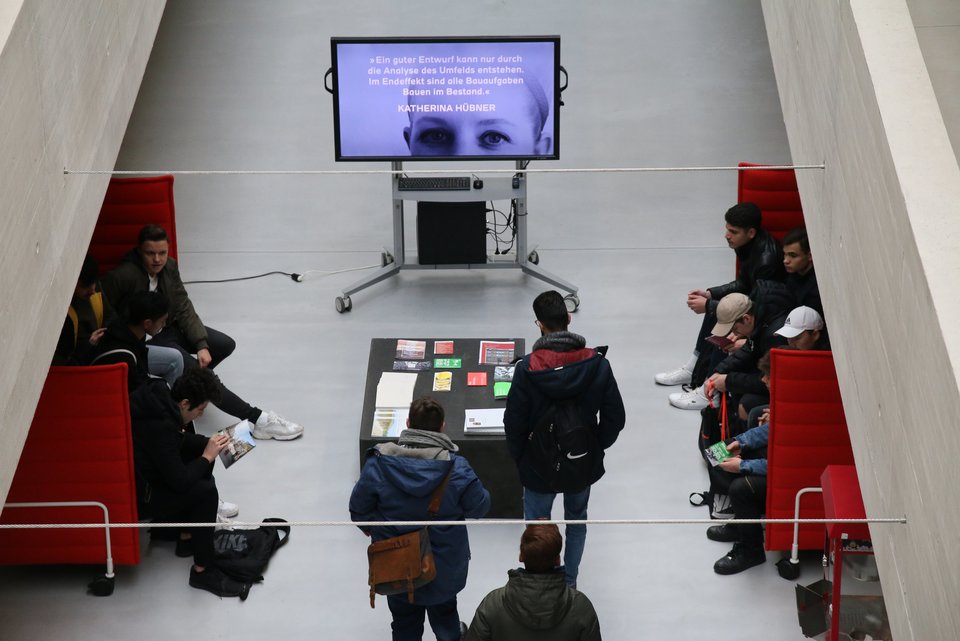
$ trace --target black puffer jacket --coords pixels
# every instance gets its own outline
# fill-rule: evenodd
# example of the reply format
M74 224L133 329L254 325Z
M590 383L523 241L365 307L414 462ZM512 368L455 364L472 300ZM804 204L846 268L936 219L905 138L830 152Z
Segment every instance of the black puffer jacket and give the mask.
M708 302L708 308L710 312L715 314L720 299L731 293L742 293L746 295L750 295L757 281L764 280L783 281L785 277L782 248L779 242L764 230L760 229L753 240L741 247L735 250L740 263L737 278L729 283L709 288L711 298Z
M625 423L625 411L622 399L609 362L594 349L586 348L584 338L570 332L555 332L542 337L535 343L533 352L522 359L516 367L504 414L505 433L508 450L517 463L520 480L523 486L532 490L546 493L552 491L536 473L524 454L530 433L538 420L545 414L552 400L579 397L584 418L590 417L596 427L595 434L601 450L596 457L589 483L595 482L604 475L603 450L611 446L616 440Z
M752 312L755 316L754 330L750 338L742 348L732 353L717 366L716 373L727 374L726 385L727 391L737 396L748 393L767 394L767 389L761 379L761 374L756 364L769 349L785 345L787 340L774 332L782 328L786 317L795 305L793 296L783 283L762 280L757 282L750 297L753 304Z

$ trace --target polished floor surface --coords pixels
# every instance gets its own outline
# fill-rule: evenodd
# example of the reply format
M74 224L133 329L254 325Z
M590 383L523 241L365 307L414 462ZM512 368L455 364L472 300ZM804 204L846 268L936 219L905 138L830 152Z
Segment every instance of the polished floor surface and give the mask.
M569 82L562 114L562 161L532 166L572 168L733 165L742 160L787 164L790 158L758 0L559 2L311 2L307 0L170 1L117 165L117 169L334 169L331 97L322 89L332 35L560 34ZM700 320L684 307L686 291L730 280L735 263L723 240L722 214L736 199L736 174L729 172L534 175L529 184L529 240L539 245L540 265L579 285L582 304L571 325L592 344L606 344L627 406L628 425L607 457L607 475L592 489L591 518L680 519L706 516L686 503L688 492L705 489L706 475L693 443L700 416L671 408L652 374L685 361ZM244 519L341 520L358 471L357 444L368 345L372 337L536 335L530 301L547 286L516 271L411 271L355 295L351 313L335 312L334 297L367 270L335 274L312 273L300 284L281 276L224 284L196 284L188 287L204 322L234 336L240 347L217 371L236 392L307 426L300 441L262 443L249 459L216 474L223 497L240 504ZM372 611L367 603L365 537L348 527L298 527L246 602L218 598L187 587L189 561L175 557L169 545L144 543L142 564L118 569L115 595L105 599L86 596L82 587L97 568L0 568L0 639L49 639L385 639L390 631L385 601ZM175 186L182 272L190 280L222 279L271 271L335 271L379 265L381 247L391 243L389 180L384 176L230 176L177 176ZM711 565L729 548L705 539L703 525L591 526L579 586L593 601L607 639L800 639L792 582L778 578L771 553L766 564L731 578L714 575ZM472 561L468 586L459 597L462 618L469 621L477 604L516 564L519 526L471 526ZM208 433L229 420L212 411L199 424ZM808 559L802 581L817 579L818 562Z

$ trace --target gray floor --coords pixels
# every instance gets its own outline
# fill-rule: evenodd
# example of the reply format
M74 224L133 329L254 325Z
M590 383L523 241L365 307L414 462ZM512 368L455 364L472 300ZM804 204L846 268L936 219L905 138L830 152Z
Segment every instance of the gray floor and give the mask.
M562 161L541 166L578 167L730 165L742 160L784 163L790 159L758 1L750 0L655 2L405 2L211 1L169 3L118 164L119 169L334 169L331 100L321 87L332 35L559 33L563 38L563 63L571 74L562 117ZM594 344L606 344L627 405L629 424L607 459L609 472L594 489L590 515L595 518L701 518L706 512L688 507L687 493L705 488L706 475L692 445L700 417L667 406L667 389L653 385L653 373L685 360L699 321L684 305L685 291L732 277L733 259L722 238L722 213L736 198L734 173L675 174L538 176L530 178L530 240L540 244L541 266L579 284L582 304L571 326ZM280 277L223 285L193 285L190 293L206 323L234 335L240 347L217 371L230 386L253 402L303 422L307 431L300 441L263 443L250 459L217 475L223 496L241 504L243 518L282 516L292 520L345 519L348 494L357 475L356 440L370 337L535 335L530 301L545 285L514 272L410 272L354 296L352 313L337 315L332 299L364 272L311 277L300 285ZM119 569L116 594L104 600L82 594L91 568L0 569L0 617L3 639L196 638L384 639L389 633L389 615L383 601L371 612L366 600L365 538L352 528L299 528L246 602L220 600L186 586L189 561L175 558L169 546L145 546L141 565ZM187 279L211 279L273 271L338 270L379 264L381 246L391 243L388 179L377 177L230 177L177 177L177 217L182 269ZM607 639L800 639L792 583L778 578L772 561L736 577L718 577L710 567L728 548L705 540L702 526L592 526L579 586L595 603ZM459 598L466 621L486 592L502 584L517 555L518 527L473 527L470 583ZM227 423L227 416L212 411L200 424L205 432ZM803 579L816 580L816 563L807 564Z

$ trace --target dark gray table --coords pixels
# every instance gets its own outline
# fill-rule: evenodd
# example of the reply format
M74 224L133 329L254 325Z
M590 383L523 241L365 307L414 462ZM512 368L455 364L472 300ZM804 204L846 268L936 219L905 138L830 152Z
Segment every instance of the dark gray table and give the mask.
M429 339L406 337L410 340L425 340L427 344L424 360L434 360L433 345L435 340L454 340L454 353L440 358L462 358L461 369L443 370L452 372L452 390L448 392L432 392L434 369L419 372L414 391L414 398L426 395L432 396L444 406L446 421L445 433L457 444L491 495L491 508L488 518L522 518L522 490L514 461L509 456L503 435L475 435L465 436L463 432L465 409L505 407L506 401L493 399L493 383L494 365L479 365L479 348L481 340L514 341L516 357L524 355L524 340L516 338L447 338ZM376 338L371 341L359 438L360 463L362 467L368 449L379 443L394 440L371 436L377 388L382 372L392 372L398 338ZM468 387L466 383L467 372L487 371L487 385L483 387Z

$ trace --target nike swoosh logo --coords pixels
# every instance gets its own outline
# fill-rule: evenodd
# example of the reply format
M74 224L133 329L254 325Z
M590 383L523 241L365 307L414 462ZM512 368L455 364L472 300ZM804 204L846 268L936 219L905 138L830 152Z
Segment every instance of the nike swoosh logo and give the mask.
M567 458L571 460L575 460L583 457L587 455L589 453L585 452L577 455L573 455L569 453L567 454Z

